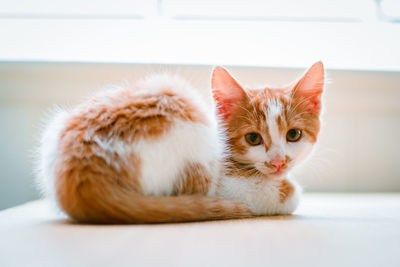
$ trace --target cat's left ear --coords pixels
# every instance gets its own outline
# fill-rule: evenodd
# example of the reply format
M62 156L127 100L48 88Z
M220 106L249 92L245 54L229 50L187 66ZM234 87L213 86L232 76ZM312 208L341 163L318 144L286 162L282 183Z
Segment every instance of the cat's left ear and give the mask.
M321 96L324 88L325 80L325 74L324 67L321 61L319 61L311 66L292 88L292 96L295 100L300 101L304 104L309 112L318 114L321 110Z

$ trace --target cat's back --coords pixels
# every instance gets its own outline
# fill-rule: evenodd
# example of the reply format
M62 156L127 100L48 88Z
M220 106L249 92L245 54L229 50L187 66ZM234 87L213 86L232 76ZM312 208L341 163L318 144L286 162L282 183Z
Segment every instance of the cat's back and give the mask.
M194 88L181 77L164 74L160 75L153 75L129 87L119 87L99 93L88 101L71 110L66 127L66 131L82 129L85 134L84 139L89 139L93 137L117 138L121 141L131 142L135 140L153 140L155 141L172 130L178 124L184 123L201 125L210 128L217 126L213 108L213 104L199 94L198 89Z

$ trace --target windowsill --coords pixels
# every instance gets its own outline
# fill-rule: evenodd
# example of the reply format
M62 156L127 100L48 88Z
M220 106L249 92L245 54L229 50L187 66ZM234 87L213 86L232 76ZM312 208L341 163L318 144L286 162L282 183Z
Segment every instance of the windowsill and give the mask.
M0 61L97 62L136 63L201 64L245 65L283 67L305 67L317 60L323 60L327 68L335 69L394 71L400 71L400 37L400 24L374 22L370 24L359 22L340 23L336 22L301 22L267 21L179 20L155 19L136 20L110 19L0 19L0 34L2 40L0 44Z

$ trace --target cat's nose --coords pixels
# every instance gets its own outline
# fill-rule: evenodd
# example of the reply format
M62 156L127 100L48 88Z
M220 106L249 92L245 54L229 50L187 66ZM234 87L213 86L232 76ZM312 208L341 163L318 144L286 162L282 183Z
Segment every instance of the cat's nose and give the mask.
M286 160L279 157L277 157L273 159L270 162L270 163L274 168L279 170L280 169L285 165L286 161Z

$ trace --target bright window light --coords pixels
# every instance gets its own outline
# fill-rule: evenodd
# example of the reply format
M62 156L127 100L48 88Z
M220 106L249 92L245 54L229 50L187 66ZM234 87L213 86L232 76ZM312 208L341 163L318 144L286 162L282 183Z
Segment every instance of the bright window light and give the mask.
M316 60L324 60L329 68L345 69L400 70L400 55L398 51L400 44L400 24L398 18L399 2L395 0L339 0L335 1L323 0L284 0L274 1L252 0L205 0L201 1L187 0L89 0L84 2L76 0L42 0L38 1L26 0L2 0L0 11L0 60L21 61L62 61L193 64L219 64L232 65L304 67Z

